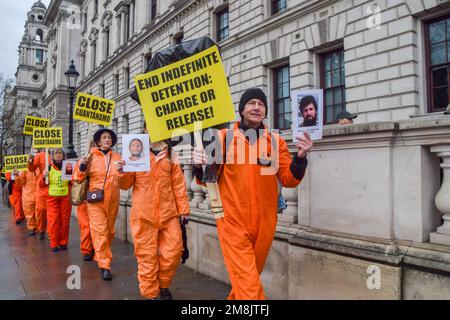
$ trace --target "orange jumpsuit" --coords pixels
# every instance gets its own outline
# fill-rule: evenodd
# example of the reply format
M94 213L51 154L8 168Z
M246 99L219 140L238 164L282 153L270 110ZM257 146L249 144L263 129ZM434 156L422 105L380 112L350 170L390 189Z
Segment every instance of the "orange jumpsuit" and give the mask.
M78 166L74 173L74 180L81 183L89 175L89 191L104 189L104 200L100 202L90 203L87 204L88 210L89 222L91 235L95 252L94 260L97 261L99 268L111 270L112 253L110 247L115 234L115 223L118 211L120 196L119 186L117 180L117 171L115 163L120 160L120 155L111 150L105 155L100 149L96 148L92 150L87 170L82 172ZM108 176L106 177L108 162L110 162ZM106 181L104 186L105 177Z
M90 232L89 219L87 207L87 202L85 202L77 206L77 218L78 224L80 231L80 250L83 255L90 254L92 253L93 247L92 240ZM78 168L79 164L75 165L75 169Z
M35 173L27 171L22 173L16 179L17 183L22 186L22 203L23 209L27 222L27 226L29 230L35 230L37 227L37 223L35 213L35 205L36 199L35 195L36 189L36 178Z
M189 214L190 209L186 191L185 179L179 164L172 163L168 155L167 148L158 153L156 157L150 152L151 168L150 172L129 172L119 175L119 184L121 189L128 189L133 186L132 197L132 205L130 219L130 223L138 266L138 276L141 295L147 298L153 298L158 296L161 288L169 287L179 265L183 247L182 246L181 229L178 216Z
M250 144L238 128L239 123L234 124L232 141L227 152L227 163L219 166L219 178L218 183L224 211L224 217L216 220L220 243L224 260L230 279L232 289L228 299L250 300L265 299L260 277L275 234L277 221L278 178L284 187L295 188L301 181L294 177L290 168L292 160L285 141L276 134L269 134L266 128L264 134L260 136L256 143ZM260 159L271 159L275 170L249 161L249 154L255 154ZM245 151L245 164L237 164L239 158L238 153ZM226 133L226 129L221 131L220 137L222 144ZM242 150L237 151L238 146L243 146ZM233 163L228 163L231 159Z
M26 219L25 218L25 217L22 206L22 186L15 181L13 183L12 189L12 193L9 197L11 203L13 208L15 221L22 220ZM8 172L7 174L6 172L6 179L11 182L11 176L12 174Z
M61 246L67 246L68 244L70 222L71 210L72 207L70 197L70 182L66 189L66 193L59 195L53 195L51 191L52 191L54 181L50 177L49 182L49 193L47 197L47 230L50 240L50 247L53 248ZM42 176L40 180L40 186L44 188L45 184L44 176ZM50 176L52 170L61 171L52 163L50 171Z
M83 255L91 254L94 249L90 232L89 220L88 211L88 206L86 201L82 204L77 206L77 219L80 230L80 250Z
M36 172L36 205L35 209L37 226L37 231L42 232L46 232L47 220L47 215L46 210L47 204L48 188L48 184L41 187L40 183L45 167L45 153L44 151L37 154L34 158L33 162L28 162L28 170L31 172ZM48 160L49 165L52 163L50 154L48 156L49 162Z

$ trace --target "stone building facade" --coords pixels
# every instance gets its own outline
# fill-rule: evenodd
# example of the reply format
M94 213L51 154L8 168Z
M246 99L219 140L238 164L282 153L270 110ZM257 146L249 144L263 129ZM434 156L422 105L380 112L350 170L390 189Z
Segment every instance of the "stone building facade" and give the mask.
M115 100L116 106L112 129L118 133L120 150L121 134L142 132L144 120L140 107L129 96L134 86L133 77L143 72L152 54L175 43L203 36L211 36L220 46L235 108L243 91L252 86L261 87L268 95L269 106L267 126L279 130L293 152L290 118L291 109L290 90L320 88L325 92L325 119L324 138L316 143L309 159L307 174L299 188L281 190L289 207L280 213L276 237L262 277L268 297L278 299L364 299L395 299L450 298L450 205L449 196L450 119L444 112L448 104L450 52L450 1L442 0L227 0L177 0L173 1L147 0L79 1L79 43L56 61L66 66L73 57L80 75L78 90ZM191 219L188 238L191 255L187 266L228 283L206 189L195 184L187 154L181 156L191 204ZM129 192L122 192L117 228L118 238L131 241L128 219L131 205ZM60 49L68 38L76 42L73 30L57 27L58 36L53 44L49 43L46 92L49 100L50 60L55 46ZM343 109L360 114L352 126L336 126L334 118ZM79 155L86 144L87 124L77 122L75 142ZM44 104L52 112L66 114L67 102L56 102L55 106ZM49 8L45 21L53 21L51 8L70 1L53 0Z
M46 81L41 88L43 95L43 105L46 111L45 117L49 119L52 126L59 127L63 127L64 137L64 141L68 142L68 136L69 108L70 104L66 78L64 74L68 69L71 60L78 61L81 35L79 28L80 21L79 15L82 0L58 0L56 1L51 1L44 19L44 23L48 29L46 40L48 47L48 57L45 66Z
M44 25L43 20L46 13L46 7L41 1L37 1L32 5L31 9L27 14L27 18L24 28L24 34L18 48L18 65L15 77L15 85L11 93L13 97L13 106L17 125L17 132L15 140L13 144L15 146L14 150L9 150L9 154L18 154L29 153L31 146L31 136L26 136L22 135L23 122L26 115L33 115L39 117L45 117L45 110L43 103L41 87L45 80L44 71L47 54L47 45L45 38L47 35L47 27Z

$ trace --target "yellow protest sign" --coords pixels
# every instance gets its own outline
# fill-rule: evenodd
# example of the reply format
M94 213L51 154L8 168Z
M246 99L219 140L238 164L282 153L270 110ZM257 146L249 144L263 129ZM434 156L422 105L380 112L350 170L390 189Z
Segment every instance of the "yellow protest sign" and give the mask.
M28 135L33 135L33 128L45 128L50 126L50 120L45 118L41 118L32 116L26 116L23 130L23 134Z
M155 142L193 131L198 130L199 126L203 129L233 120L235 116L234 109L225 73L217 46L213 46L197 54L169 65L135 77L135 83L149 132L151 140Z
M84 93L79 92L77 95L73 118L79 120L87 122L94 123L105 126L111 126L115 105L114 101L91 95Z
M17 155L13 156L5 156L4 161L4 172L13 172L14 170L23 171L27 171L28 167L28 155Z
M54 127L52 128L41 128L33 130L33 139L32 148L62 148L63 144L63 136L61 127Z

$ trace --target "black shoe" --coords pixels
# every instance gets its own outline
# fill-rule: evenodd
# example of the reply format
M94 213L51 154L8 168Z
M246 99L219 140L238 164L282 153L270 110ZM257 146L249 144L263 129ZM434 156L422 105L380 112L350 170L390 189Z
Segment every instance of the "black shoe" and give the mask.
M30 232L29 230L29 236L34 236L35 234L35 230L31 230Z
M83 256L83 260L86 261L92 261L93 259L91 255L92 254L84 254Z
M54 247L50 249L52 250L50 251L57 252L59 251L59 247Z
M160 294L161 300L173 300L172 294L171 293L169 289L170 288L160 288Z
M60 245L59 248L62 252L63 251L67 250L67 245Z
M45 232L40 232L39 234L39 238L40 240L44 240L45 238Z
M101 272L101 276L103 280L110 281L112 280L112 276L110 270L106 269L103 269L102 267Z
M21 219L17 219L15 222L17 225L21 223L22 220Z

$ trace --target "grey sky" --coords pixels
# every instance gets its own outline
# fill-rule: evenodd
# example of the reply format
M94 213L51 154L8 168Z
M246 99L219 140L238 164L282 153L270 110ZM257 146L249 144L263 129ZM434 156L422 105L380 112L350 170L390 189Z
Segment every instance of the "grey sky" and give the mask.
M18 54L17 49L24 32L24 27L27 15L27 12L31 10L31 6L38 0L0 0L0 6L2 10L0 22L0 41L1 45L0 52L0 73L3 73L5 77L10 77L14 78L18 62ZM40 0L48 7L50 0Z

